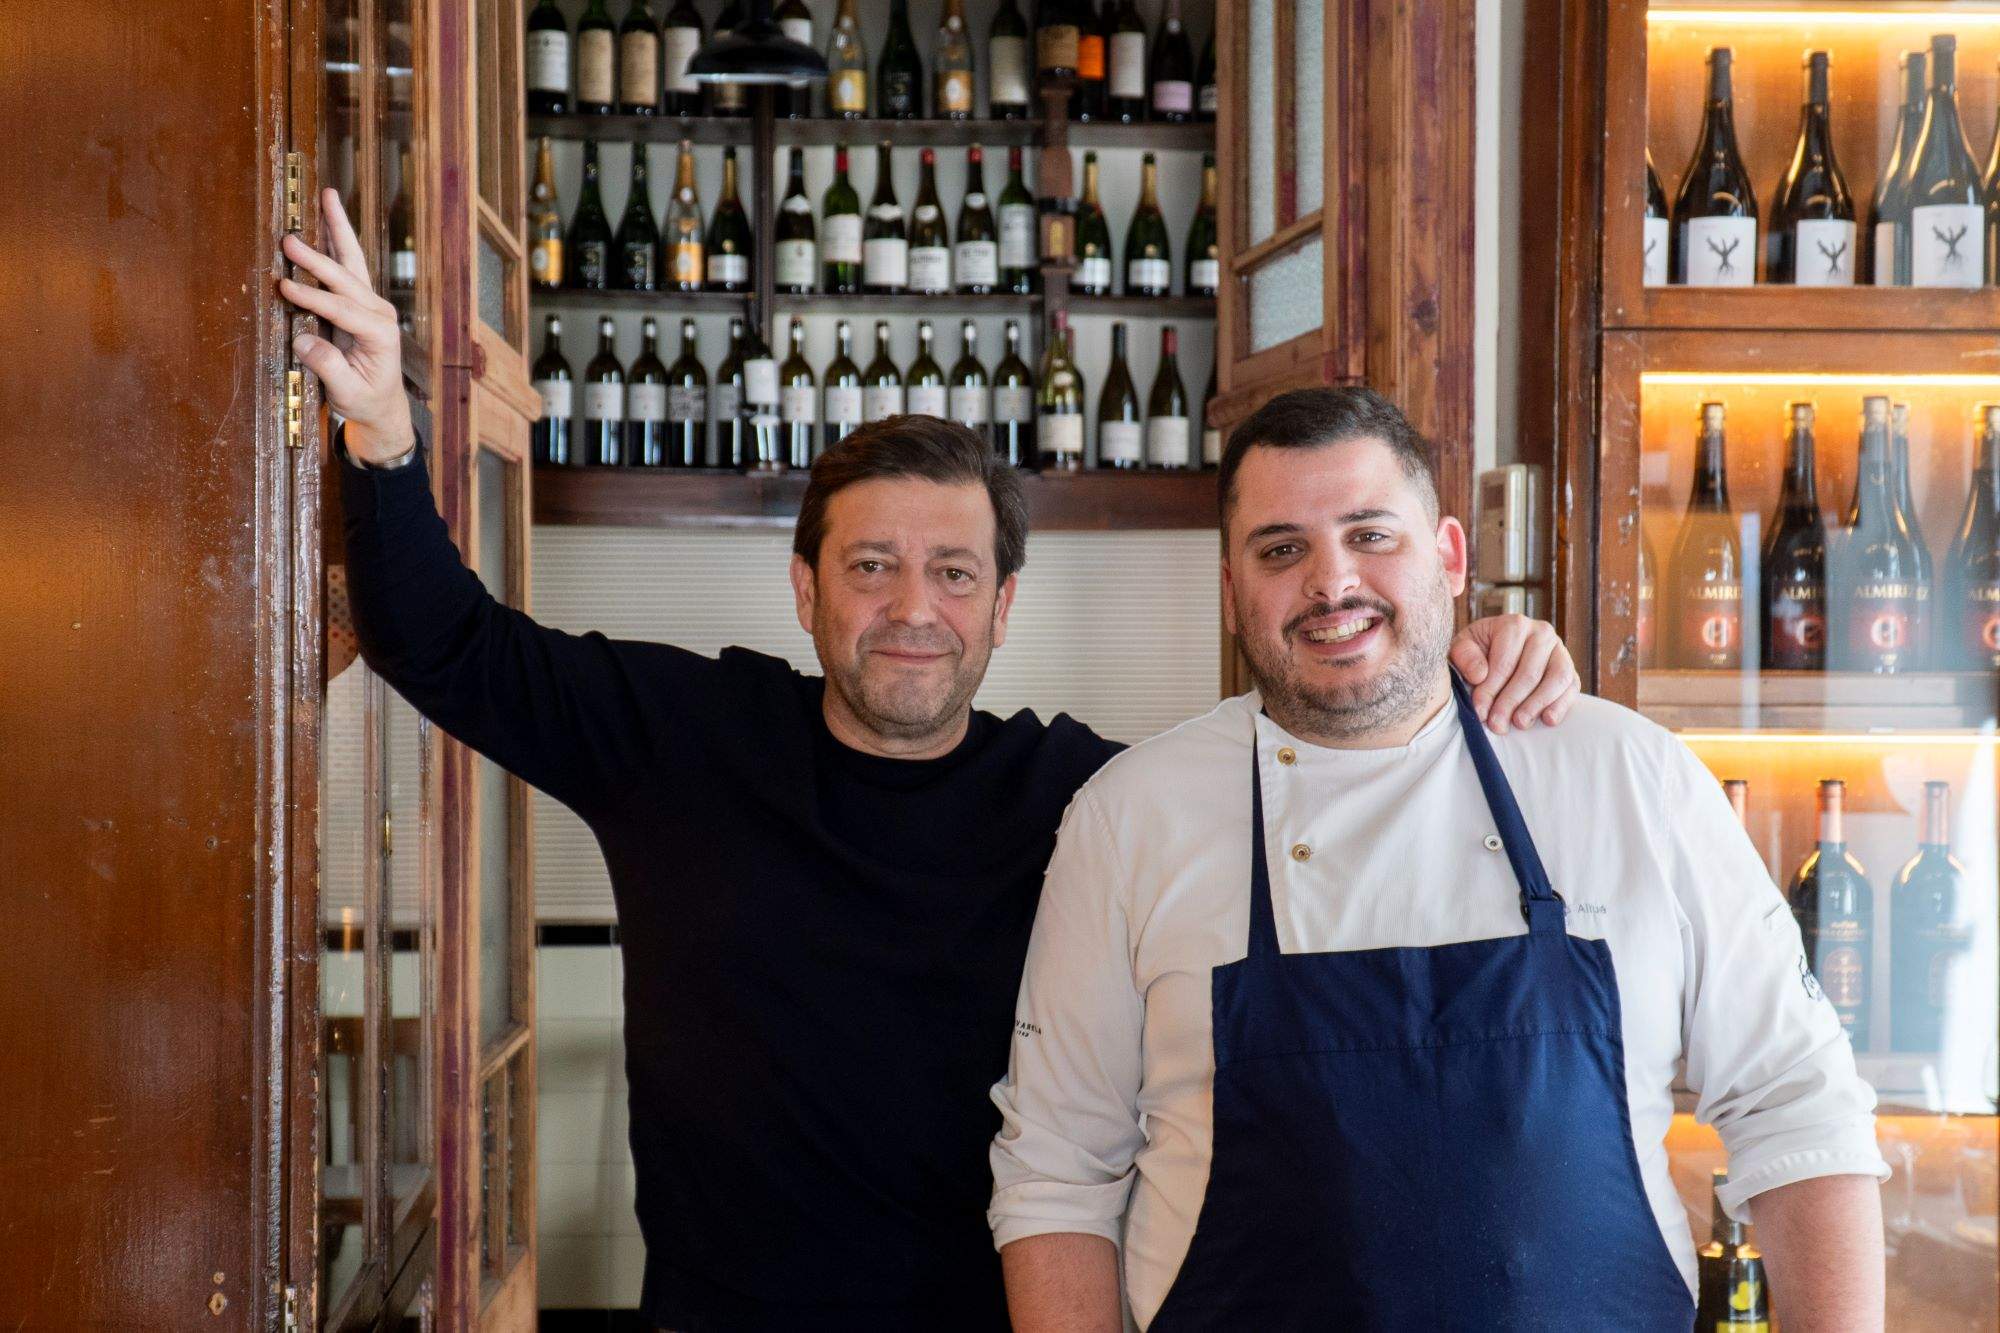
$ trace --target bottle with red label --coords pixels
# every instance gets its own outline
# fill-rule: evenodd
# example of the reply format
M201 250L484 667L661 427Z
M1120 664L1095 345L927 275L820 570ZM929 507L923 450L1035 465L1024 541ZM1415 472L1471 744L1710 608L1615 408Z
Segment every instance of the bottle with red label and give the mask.
M1682 523L1670 563L1669 608L1673 664L1688 668L1730 670L1741 667L1743 594L1741 541L1735 516L1730 509L1726 481L1724 405L1716 401L1701 404L1699 437L1691 499Z
M1956 667L1980 670L2000 669L2000 456L2000 404L1982 403L1978 406L1976 463L1967 504L1946 568L1952 591L1942 619L1948 631L1945 639Z
M1829 999L1856 1051L1867 1050L1871 992L1872 926L1872 890L1862 865L1847 849L1844 830L1844 781L1827 778L1818 785L1819 834L1817 844L1800 865L1791 882L1788 899L1800 927L1810 977Z
M1892 490L1889 399L1882 396L1865 397L1855 490L1848 526L1830 561L1835 608L1830 657L1835 668L1881 674L1911 670L1917 623L1920 566L1915 543L1903 521Z
M1817 497L1814 432L1815 410L1811 402L1795 402L1788 405L1789 427L1787 466L1777 510L1762 558L1762 665L1766 670L1824 670L1826 617L1825 613L1826 525Z

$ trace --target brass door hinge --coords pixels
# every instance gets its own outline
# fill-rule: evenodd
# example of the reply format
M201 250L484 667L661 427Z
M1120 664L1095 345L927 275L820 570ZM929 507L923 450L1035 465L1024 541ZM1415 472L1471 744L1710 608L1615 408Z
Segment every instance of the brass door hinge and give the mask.
M298 1328L298 1292L296 1287L287 1285L283 1290L283 1328L289 1333L294 1333Z
M289 151L285 156L285 229L289 232L299 232L303 226L303 160L301 154Z
M295 449L301 448L303 443L304 387L303 371L296 369L286 371L285 418L285 431L288 446Z

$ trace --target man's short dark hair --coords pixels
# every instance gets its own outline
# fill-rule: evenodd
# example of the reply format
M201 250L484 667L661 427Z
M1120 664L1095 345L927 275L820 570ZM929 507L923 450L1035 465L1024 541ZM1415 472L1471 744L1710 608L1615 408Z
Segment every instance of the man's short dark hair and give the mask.
M1432 446L1389 399L1367 387L1339 386L1293 390L1274 397L1236 427L1229 438L1220 463L1219 480L1220 517L1225 533L1234 501L1234 478L1250 448L1315 448L1364 438L1380 440L1392 452L1407 478L1418 488L1434 521L1441 515Z
M914 477L948 485L973 484L984 486L992 505L996 524L995 563L1000 583L1024 566L1028 526L1027 504L1018 470L995 453L990 444L965 426L926 415L899 415L861 426L814 461L795 528L793 551L816 569L819 551L825 537L827 508L833 496L850 485L877 478Z

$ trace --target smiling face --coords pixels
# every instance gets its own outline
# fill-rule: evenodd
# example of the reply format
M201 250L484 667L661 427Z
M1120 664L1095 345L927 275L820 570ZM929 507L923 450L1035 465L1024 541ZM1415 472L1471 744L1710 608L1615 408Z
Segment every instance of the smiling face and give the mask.
M1467 542L1456 519L1434 517L1430 499L1384 442L1366 436L1334 444L1291 448L1251 447L1235 475L1225 538L1223 589L1225 621L1237 635L1269 714L1285 729L1305 740L1348 746L1404 743L1449 692L1446 660L1453 624L1453 600L1465 587Z
M983 485L943 484L913 477L887 477L847 485L830 498L816 566L795 554L791 567L800 624L811 633L827 683L825 710L829 726L844 743L875 753L920 758L948 752L966 732L970 706L994 649L1002 644L1016 579L997 578L994 507Z

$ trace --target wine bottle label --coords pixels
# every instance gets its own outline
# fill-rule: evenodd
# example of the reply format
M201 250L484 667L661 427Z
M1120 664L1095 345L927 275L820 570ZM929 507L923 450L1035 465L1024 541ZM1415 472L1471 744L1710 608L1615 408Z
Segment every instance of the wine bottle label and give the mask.
M824 403L827 421L831 423L851 425L864 421L863 392L858 385L828 385L824 391Z
M1037 214L1034 206L1023 204L1006 204L999 209L999 264L1004 269L1019 269L1032 267L1036 264L1037 245L1036 232Z
M629 383L627 387L626 414L629 420L641 422L661 422L667 419L668 386L662 383Z
M1910 270L1912 286L1975 288L1983 283L1983 207L1978 204L1921 205L1912 209Z
M558 238L541 238L534 243L530 253L531 276L534 281L545 286L559 286L563 277L563 242Z
M1104 463L1134 461L1144 461L1144 427L1137 422L1104 420L1100 422L1099 449L1099 460Z
M1152 465L1170 467L1186 467L1190 461L1190 419L1185 417L1150 417L1146 423L1146 459Z
M883 70L878 63L877 78L881 104L879 113L886 116L915 113L919 103L917 72L905 69Z
M932 204L924 203L916 206L913 213L913 218L916 223L927 225L940 219L942 215L940 208Z
M604 289L608 284L609 244L604 241L584 241L575 246L576 272L579 286L590 289Z
M864 115L867 109L867 77L865 69L843 69L836 74L829 84L829 106L835 114Z
M744 398L754 408L776 408L780 400L777 365L774 359L767 357L751 358L744 362Z
M1205 115L1215 115L1219 109L1219 90L1217 84L1209 83L1201 86L1198 95L1199 109Z
M1801 219L1795 225L1794 254L1794 283L1800 286L1852 286L1855 282L1855 252L1856 225L1851 221L1824 219Z
M809 217L811 213L811 204L802 194L788 194L781 203L781 208L784 213L795 216L803 215Z
M809 239L777 241L775 248L775 268L777 284L782 287L801 287L810 289L819 278L815 242Z
M672 280L679 284L698 283L702 281L704 269L703 245L698 241L677 241L672 245L670 255Z
M1106 49L1104 40L1100 34L1081 34L1077 40L1075 68L1080 79L1102 82L1105 78Z
M707 418L707 390L701 386L669 385L667 396L667 419L676 422L705 422Z
M1814 670L1824 668L1825 624L1824 587L1815 581L1797 581L1773 585L1767 615L1768 646L1771 665L1777 669Z
M748 103L747 85L740 83L719 83L711 86L716 111L742 112L747 109Z
M810 47L814 45L813 23L810 17L804 18L788 18L780 20L780 27L785 36L794 41Z
M817 420L818 396L816 386L809 384L785 385L781 391L781 417L786 423L811 424Z
M907 242L899 238L871 238L864 241L863 252L864 285L878 287L901 288L908 286L908 265L909 254Z
M1109 93L1113 98L1143 100L1145 96L1145 57L1146 37L1144 33L1120 32L1113 35L1111 43Z
M907 412L916 415L926 415L943 419L948 413L948 393L945 385L929 384L914 384L907 387Z
M1081 455L1083 451L1084 423L1082 413L1044 414L1038 418L1038 434L1042 451L1064 455Z
M1895 286L1897 226L1892 222L1878 222L1874 228L1874 264L1873 283L1878 286Z
M1870 580L1856 584L1847 597L1845 663L1853 669L1878 672L1906 671L1911 665L1912 625L1916 615L1917 587L1902 581Z
M1090 292L1105 292L1109 290L1112 279L1111 261L1108 256L1094 255L1080 258L1076 267L1076 285L1079 289Z
M664 31L663 56L666 90L672 94L693 95L700 93L700 85L688 75L688 63L701 44L702 34L701 29L689 27L669 27Z
M566 94L569 87L569 36L566 30L546 29L527 33L527 82L531 90Z
M408 249L400 249L392 252L389 280L392 287L407 288L414 287L417 277L418 262L416 252Z
M623 34L620 43L620 100L622 104L655 107L659 104L659 92L657 83L659 54L657 36L650 30L634 30Z
M1681 224L1686 271L1683 280L1692 286L1740 286L1753 284L1755 280L1757 225L1755 218L1716 217L1691 219Z
M1219 465L1223 450L1223 434L1218 428L1205 427L1202 433L1202 461L1205 467Z
M992 240L961 241L955 248L954 261L960 286L992 286L998 283L998 245Z
M1030 385L1000 385L994 387L992 393L993 420L1003 424L1024 424L1033 420L1035 414L1034 391Z
M743 402L743 391L740 385L733 383L717 383L712 390L711 404L713 419L720 423L730 423L740 416Z
M1133 257L1127 263L1127 291L1164 293L1169 287L1171 280L1171 266L1165 258Z
M655 284L654 265L656 254L654 245L650 242L627 242L619 246L619 268L625 286L637 290L650 290Z
M1026 42L1023 38L1012 36L991 37L988 47L990 70L990 102L996 106L1025 106L1029 99L1027 72Z
M1813 970L1828 1000L1835 1007L1843 1027L1853 1038L1867 997L1865 950L1868 944L1865 930L1858 921L1821 917L1815 952L1817 956Z
M951 419L967 426L977 426L985 424L989 417L989 390L987 385L953 385L949 391L949 413Z
M1663 217L1646 216L1643 221L1642 283L1649 286L1666 285L1668 281L1669 221Z
M1078 25L1065 23L1045 23L1038 30L1036 35L1038 68L1042 70L1080 70L1079 50L1081 39Z
M910 290L921 293L942 293L951 291L951 251L945 246L911 247L908 253L908 272Z
M614 96L614 34L608 29L588 29L578 34L578 100L584 103L612 103Z
M1193 261L1190 267L1189 282L1191 290L1213 295L1219 287L1220 273L1219 260L1211 258L1201 258Z
M553 421L567 421L572 416L574 381L545 379L535 381L535 387L541 401L543 419Z
M860 214L830 214L823 220L822 235L824 258L826 263L860 263L864 257L862 244L863 224Z
M1152 105L1156 112L1167 113L1187 113L1193 110L1193 87L1191 82L1183 80L1158 80L1153 84Z
M615 422L624 420L624 384L615 382L589 382L584 385L583 404L583 415L586 421Z
M873 204L868 211L868 215L871 219L885 223L899 223L903 218L903 213L900 207L893 203Z
M710 284L737 283L747 282L749 275L749 259L746 255L717 252L711 252L707 257L707 280Z
M1727 669L1741 666L1741 584L1696 582L1683 587L1680 594L1680 640L1682 665L1710 669Z
M966 115L971 113L973 101L972 75L968 70L945 71L938 82L935 112L940 115L955 113Z
M863 409L865 420L871 423L904 413L903 389L901 385L871 385L863 387Z
M1965 589L1963 657L1965 665L1982 670L2000 667L2000 583L1975 583Z

